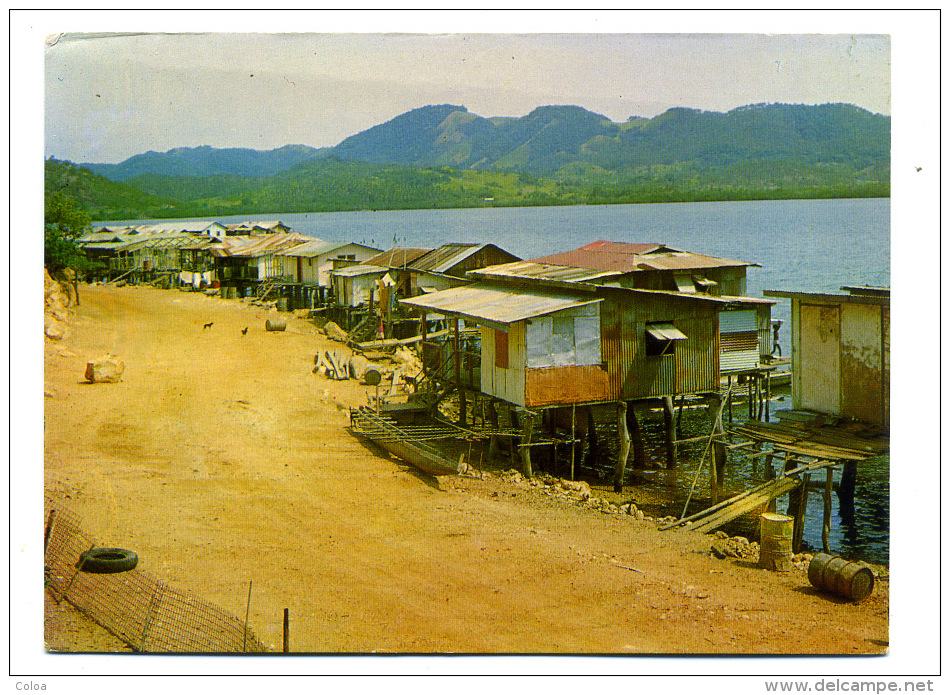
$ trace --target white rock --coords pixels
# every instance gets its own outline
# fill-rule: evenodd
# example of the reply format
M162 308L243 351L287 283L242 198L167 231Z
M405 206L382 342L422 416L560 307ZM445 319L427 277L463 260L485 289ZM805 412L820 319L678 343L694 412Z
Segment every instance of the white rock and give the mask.
M125 368L124 361L113 355L106 355L87 363L85 374L85 378L92 383L116 383L120 381Z

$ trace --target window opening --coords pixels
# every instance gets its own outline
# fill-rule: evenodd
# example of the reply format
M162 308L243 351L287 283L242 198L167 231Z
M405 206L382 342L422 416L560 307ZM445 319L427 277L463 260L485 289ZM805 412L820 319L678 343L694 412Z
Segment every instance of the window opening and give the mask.
M677 342L687 338L684 334L674 327L673 323L665 322L646 323L646 330L645 339L647 356L665 356L675 354Z
M495 367L505 369L509 368L508 334L506 332L495 329Z

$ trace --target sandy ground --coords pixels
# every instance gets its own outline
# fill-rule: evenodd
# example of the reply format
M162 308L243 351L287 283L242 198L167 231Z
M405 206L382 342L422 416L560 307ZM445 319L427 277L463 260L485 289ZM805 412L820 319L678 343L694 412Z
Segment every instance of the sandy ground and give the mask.
M497 476L510 462L485 463L496 472L484 480L462 477L427 478L369 449L347 433L348 406L366 403L368 389L353 381L333 382L312 373L314 353L331 343L310 322L290 317L286 332L265 332L268 310L193 293L146 288L83 287L65 339L47 342L45 360L45 493L83 518L86 531L101 543L136 550L140 567L243 618L249 582L254 582L249 623L267 646L281 649L283 610L290 609L292 652L726 654L767 653L877 654L888 645L888 584L880 580L872 597L858 606L819 593L810 586L803 570L774 574L740 559L718 560L710 555L711 537L687 531L658 533L655 523L598 511L542 494L542 488L514 485ZM75 633L91 631L61 618L47 624L47 645L105 652L121 647ZM121 383L91 385L83 377L86 361L109 351L127 364Z

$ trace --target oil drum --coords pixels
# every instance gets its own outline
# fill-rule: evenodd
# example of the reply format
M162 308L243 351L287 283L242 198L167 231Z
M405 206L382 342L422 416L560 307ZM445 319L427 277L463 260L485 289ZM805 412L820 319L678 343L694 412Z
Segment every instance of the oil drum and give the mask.
M765 513L760 516L760 555L759 566L767 570L786 572L791 571L792 561L792 543L793 517L774 513Z
M862 601L869 597L873 591L874 583L874 574L864 563L852 562L842 558L823 553L815 555L810 564L808 570L809 581L815 588L832 593L857 603Z

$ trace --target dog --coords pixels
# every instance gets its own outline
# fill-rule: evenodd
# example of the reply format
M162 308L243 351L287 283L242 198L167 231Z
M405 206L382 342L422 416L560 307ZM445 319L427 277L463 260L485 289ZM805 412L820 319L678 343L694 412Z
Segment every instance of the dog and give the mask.
M245 327L245 328L241 330L241 332L242 336L246 336L249 327Z
M208 323L204 324L203 330L209 329L213 326L213 322Z

